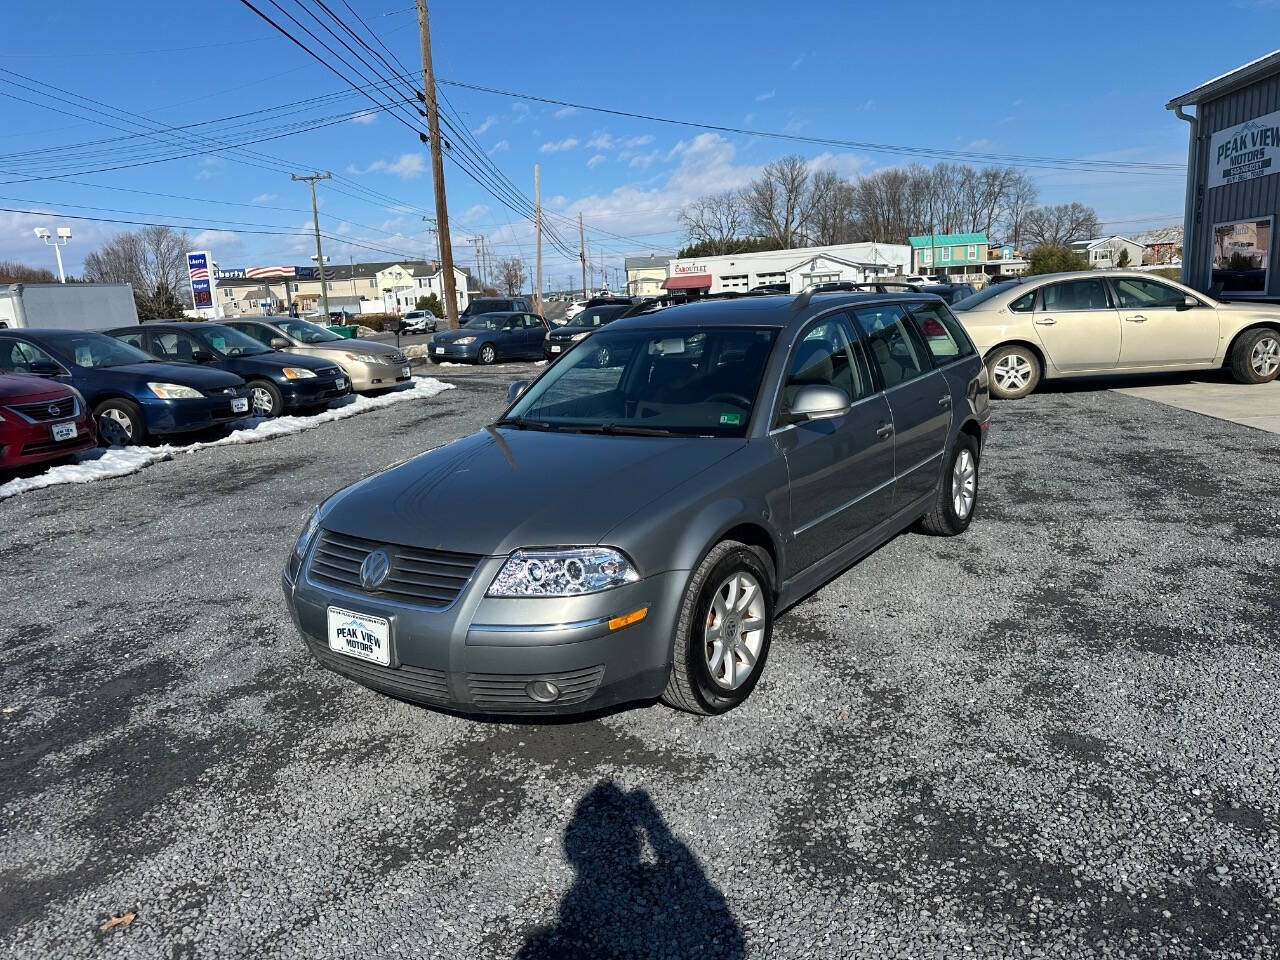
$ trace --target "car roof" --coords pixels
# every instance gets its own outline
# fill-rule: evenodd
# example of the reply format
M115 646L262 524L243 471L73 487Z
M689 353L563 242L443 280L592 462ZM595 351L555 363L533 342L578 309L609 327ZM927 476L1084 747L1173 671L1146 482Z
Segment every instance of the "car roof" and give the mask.
M636 329L659 328L685 324L699 326L781 328L802 323L834 307L874 305L881 303L938 303L943 301L935 295L909 292L893 293L835 292L815 292L805 300L805 294L783 294L702 300L668 307L655 311L616 319L610 325L610 329Z

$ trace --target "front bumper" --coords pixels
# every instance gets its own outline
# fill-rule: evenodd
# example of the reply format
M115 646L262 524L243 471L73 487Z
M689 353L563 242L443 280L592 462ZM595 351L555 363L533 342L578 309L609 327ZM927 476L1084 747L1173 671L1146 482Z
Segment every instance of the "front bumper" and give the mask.
M60 459L97 446L96 428L91 418L82 416L73 420L60 420L32 423L17 422L15 417L0 426L0 469L14 469L24 466ZM74 421L77 436L67 440L53 440L52 424L63 424Z
M558 358L568 351L574 345L575 341L568 339L561 339L557 338L544 340L543 347L543 355L545 360L550 361Z
M285 407L289 409L319 405L348 395L352 389L350 380L345 373L339 378L331 377L320 377L292 380L287 380L282 384L278 383ZM336 384L340 378L344 384L340 387Z
M291 615L309 651L327 668L371 688L417 703L475 715L559 715L591 712L620 703L652 699L664 692L670 668L673 638L687 571L672 571L597 594L557 599L488 598L483 595L506 558L485 558L457 598L446 608L424 608L313 582L304 563L295 584L286 572L281 582ZM390 624L390 666L385 666L332 651L328 643L327 610L330 605L386 619ZM549 680L562 691L558 699L548 703L534 699L526 689L535 680ZM642 621L617 630L609 630L608 619L643 607L648 611Z
M252 412L251 390L243 386L230 392L197 398L166 400L153 396L140 398L139 402L149 431L154 434L183 433L202 430L232 422L251 416ZM245 411L235 411L232 402L237 399L244 400L247 405Z
M411 365L408 356L399 355L387 362L374 364L343 359L340 364L348 376L352 393L385 389L408 382L411 378Z
M475 362L478 356L480 344L476 341L475 343L459 346L453 343L435 344L430 345L429 355L431 360L437 362Z

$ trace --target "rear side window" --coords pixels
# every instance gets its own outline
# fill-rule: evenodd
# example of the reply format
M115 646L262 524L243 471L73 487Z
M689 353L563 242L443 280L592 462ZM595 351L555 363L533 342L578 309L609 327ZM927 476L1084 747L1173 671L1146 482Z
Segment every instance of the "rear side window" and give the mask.
M795 396L802 387L814 385L835 387L843 391L852 403L872 393L868 372L849 319L842 314L820 320L806 331L793 350L783 391L779 414L790 413Z
M260 325L256 324L230 324L228 325L251 337L264 345L269 346L272 335L267 329Z
M132 333L116 335L116 339L129 345L141 350L145 350L143 343L143 336L141 332Z
M1009 305L1009 309L1014 312L1032 312L1035 300L1036 292L1033 290L1013 300Z
M886 390L919 376L929 368L929 364L920 354L919 349L908 331L906 317L901 306L890 304L881 306L863 308L855 311L857 322L867 337L872 360L880 371Z
M938 365L972 354L974 350L958 321L944 306L933 304L923 304L910 308L910 315L927 348Z

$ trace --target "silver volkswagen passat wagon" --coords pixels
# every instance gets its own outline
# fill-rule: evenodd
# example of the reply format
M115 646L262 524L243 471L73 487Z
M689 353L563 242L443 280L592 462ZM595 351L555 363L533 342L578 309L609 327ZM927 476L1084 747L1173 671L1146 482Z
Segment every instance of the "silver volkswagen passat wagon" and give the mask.
M908 526L946 535L964 532L974 515L989 402L985 367L961 325L937 296L807 293L702 301L619 320L574 346L531 384L513 383L509 408L486 429L359 481L329 498L311 516L291 553L282 583L291 614L309 649L322 664L369 687L415 702L476 714L573 713L658 697L673 707L709 715L745 701L765 668L775 617Z

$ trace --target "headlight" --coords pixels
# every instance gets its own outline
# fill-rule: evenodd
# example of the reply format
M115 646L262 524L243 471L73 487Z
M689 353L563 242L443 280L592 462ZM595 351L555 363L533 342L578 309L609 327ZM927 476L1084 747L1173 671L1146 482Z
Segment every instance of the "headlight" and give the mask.
M389 362L388 357L374 355L346 353L345 355L348 360L372 364L384 364Z
M315 538L319 530L321 509L323 505L313 510L296 542L290 555L287 572L288 578L291 583L296 582L300 572L303 561L312 542Z
M575 342L579 341L585 338L589 335L589 330L588 332L584 332L573 335L571 339Z
M282 373L289 380L298 379L314 378L316 375L313 371L302 368L297 368L287 367L282 369Z
M475 336L469 336L460 338L453 341L454 345L467 345L475 342L476 338Z
M581 547L553 549L524 549L513 552L506 561L486 593L491 597L564 597L598 592L638 580L638 574L628 559L620 551L605 547Z
M197 390L186 386L164 382L149 382L145 385L153 394L162 399L195 399L204 396Z

